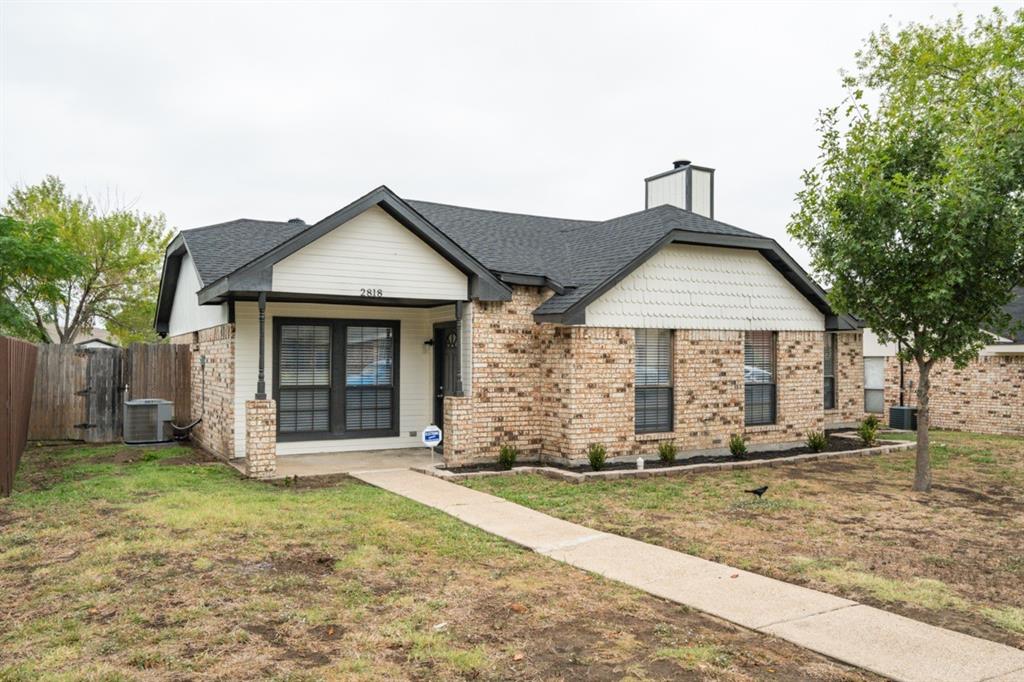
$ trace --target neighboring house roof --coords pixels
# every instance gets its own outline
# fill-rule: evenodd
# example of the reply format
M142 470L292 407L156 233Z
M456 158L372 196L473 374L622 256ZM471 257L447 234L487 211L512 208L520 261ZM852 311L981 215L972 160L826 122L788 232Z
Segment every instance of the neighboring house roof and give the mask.
M1008 336L1016 344L1024 344L1024 287L1018 287L1013 290L1014 298L1010 303L1003 307L1003 310L1010 315L1013 324L1017 326L1017 329L1010 330L1009 335L1006 331L996 333L1002 337Z
M75 345L82 347L95 347L100 346L112 348L119 348L118 344L97 337L93 337L80 341L76 341Z
M477 209L423 201L406 201L382 186L314 225L244 219L185 231L168 247L157 317L158 331L169 314L177 273L174 260L187 250L196 264L204 288L199 292L200 303L216 302L231 294L267 285L271 265L375 204L383 208L463 270L485 280L488 294L499 300L507 299L507 284L547 285L556 293L534 312L538 320L571 323L583 322L586 306L668 243L687 243L757 250L827 317L828 329L850 329L859 327L852 318L834 316L822 290L775 241L746 230L672 206L664 205L604 221L573 220Z
M112 340L111 334L105 329L98 327L86 327L79 330L72 342L74 345L80 345L91 342L99 342L114 347L119 347ZM61 342L56 327L52 322L44 324L47 335L52 343L56 344Z

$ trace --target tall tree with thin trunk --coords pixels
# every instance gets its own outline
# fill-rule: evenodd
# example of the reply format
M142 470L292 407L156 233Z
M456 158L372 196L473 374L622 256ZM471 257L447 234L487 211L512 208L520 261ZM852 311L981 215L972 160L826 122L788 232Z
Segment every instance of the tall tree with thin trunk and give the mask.
M24 302L40 338L47 339L47 325L54 325L58 343L72 343L80 333L89 331L99 321L121 342L155 339L152 324L163 247L166 240L164 215L150 215L122 207L100 209L91 198L70 195L59 178L49 175L37 185L13 187L3 212L7 216L26 224L55 225L57 242L77 255L75 270L46 278L23 279L20 300Z
M917 364L918 429L914 491L930 491L929 428L930 375L936 361L949 360L962 368L991 337L985 330L1007 330L1011 321L1001 307L1009 302L1013 287L1024 283L1024 9L1008 17L997 10L968 28L961 17L938 24L912 24L893 32L886 27L871 35L856 56L856 71L842 74L850 96L840 104L819 114L820 152L818 163L803 174L804 188L797 194L800 206L791 221L788 232L810 251L814 270L831 288L828 299L837 311L857 315L886 343L899 342L901 359Z

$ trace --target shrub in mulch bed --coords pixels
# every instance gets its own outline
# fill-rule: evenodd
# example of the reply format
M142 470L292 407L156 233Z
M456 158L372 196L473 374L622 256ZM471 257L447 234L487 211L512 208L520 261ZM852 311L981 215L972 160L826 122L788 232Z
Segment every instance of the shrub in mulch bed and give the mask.
M660 461L655 454L652 458L645 457L644 468L648 470L708 463L721 463L776 459L808 454L825 454L833 452L843 452L865 449L864 445L856 439L839 437L829 435L827 447L818 453L805 445L786 449L754 452L748 452L742 455L704 455L679 458L671 462ZM445 469L452 474L498 471L503 470L492 462ZM593 470L589 464L569 465L555 463L521 462L522 465L544 466L566 471L585 473ZM633 460L621 462L606 461L603 465L601 471L613 471L636 470L636 464Z

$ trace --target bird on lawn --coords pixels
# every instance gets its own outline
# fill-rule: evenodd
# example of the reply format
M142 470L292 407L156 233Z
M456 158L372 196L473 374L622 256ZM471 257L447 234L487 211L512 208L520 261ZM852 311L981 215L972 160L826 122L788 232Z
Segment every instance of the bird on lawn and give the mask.
M768 489L767 485L753 489L749 490L745 490L744 492L749 493L755 495L760 499Z

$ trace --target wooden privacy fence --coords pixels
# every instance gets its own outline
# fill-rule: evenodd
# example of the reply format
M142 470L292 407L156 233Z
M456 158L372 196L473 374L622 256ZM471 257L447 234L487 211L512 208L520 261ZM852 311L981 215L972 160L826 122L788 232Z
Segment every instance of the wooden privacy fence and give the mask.
M29 436L30 440L82 440L96 443L115 442L123 438L123 404L126 399L161 398L174 402L174 418L177 423L190 422L191 406L191 356L189 346L182 344L133 344L127 349L81 349L67 345L43 345L39 347L39 363L35 378L35 394Z
M15 473L26 443L32 403L32 395L37 356L37 348L30 343L0 336L0 496L7 496L11 493Z

